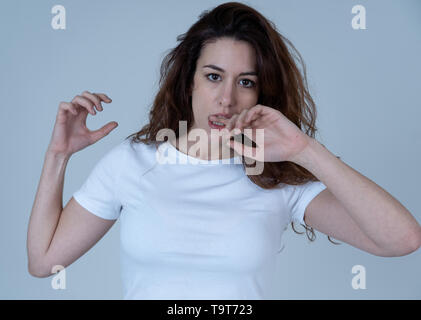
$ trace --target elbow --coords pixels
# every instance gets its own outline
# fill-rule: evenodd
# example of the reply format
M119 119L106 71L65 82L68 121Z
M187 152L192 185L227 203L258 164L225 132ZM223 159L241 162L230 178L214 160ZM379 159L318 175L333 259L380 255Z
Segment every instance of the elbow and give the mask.
M42 263L34 264L28 263L28 268L27 268L30 275L37 278L45 278L49 277L52 275L65 268L61 265L52 265L49 263L46 262Z
M421 227L419 227L418 230L413 237L412 246L412 251L410 253L417 251L421 246Z
M30 275L37 278L46 278L50 275L42 272L41 272L33 270L28 270Z
M44 278L44 275L43 274L39 272L34 270L35 269L29 269L28 267L28 271L31 276L38 278Z
M421 246L421 229L419 229L419 231L413 234L415 235L412 236L407 238L407 239L404 243L400 243L397 245L389 245L387 249L381 250L381 253L377 255L379 256L386 257L399 257L408 255L418 250Z
M421 226L417 225L418 227L412 234L408 239L406 247L407 253L404 255L412 253L418 250L421 246Z
M38 278L45 278L49 276L49 274L45 272L45 270L44 269L39 267L35 267L29 264L28 265L28 271L31 276Z
M45 276L45 275L34 272L29 272L31 276L38 278L45 278L48 276Z

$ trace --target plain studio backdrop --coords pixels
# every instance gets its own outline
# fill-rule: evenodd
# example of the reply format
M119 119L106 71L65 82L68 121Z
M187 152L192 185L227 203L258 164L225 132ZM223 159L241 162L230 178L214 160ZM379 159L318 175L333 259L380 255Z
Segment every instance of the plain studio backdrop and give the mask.
M9 1L0 2L0 46L1 146L0 299L123 299L119 260L119 222L89 251L66 269L66 288L54 290L51 284L53 276L44 279L32 277L27 271L26 240L28 223L44 160L60 101L68 101L85 90L107 93L113 100L111 105L104 104L104 112L88 117L87 124L90 129L96 129L110 121L118 121L119 127L99 142L73 155L67 166L63 196L63 206L85 180L98 160L110 149L146 123L150 106L158 88L159 66L166 52L177 44L176 36L188 30L204 9L211 9L224 1L74 1ZM420 221L421 217L420 189L421 137L420 117L421 67L421 3L417 0L394 1L266 0L242 2L253 7L275 23L277 29L295 45L306 63L310 91L318 108L317 139L349 165L381 186L395 197ZM279 273L273 284L273 297L281 299L421 299L421 250L403 257L388 258L371 255L344 243L337 245L330 243L325 235L316 230L317 240L310 243L305 234L297 235L289 225L283 239L286 245L279 257ZM352 7L362 4L366 10L366 29L352 29ZM66 11L66 29L53 30L51 22L55 15L51 12L54 5L62 5ZM352 268L357 265L365 267L366 289L354 289Z

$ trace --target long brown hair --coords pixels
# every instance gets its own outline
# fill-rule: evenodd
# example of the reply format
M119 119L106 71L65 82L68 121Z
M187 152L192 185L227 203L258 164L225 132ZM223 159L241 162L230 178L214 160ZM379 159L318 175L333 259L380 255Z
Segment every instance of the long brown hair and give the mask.
M179 44L168 53L163 59L160 70L159 90L155 98L149 114L149 123L139 131L130 135L126 139L132 136L132 142L149 144L157 142L156 137L159 130L166 128L173 130L178 136L178 127L179 121L187 121L187 131L191 128L193 121L193 116L190 87L194 76L197 61L204 45L221 37L225 37L248 42L256 49L258 80L260 87L258 103L278 110L310 137L314 138L317 130L315 126L316 116L316 108L308 89L305 65L301 56L292 43L278 32L274 24L254 9L244 4L236 2L229 2L220 5L211 10L206 10L200 14L199 19L187 32L176 37ZM293 185L300 185L310 181L319 181L311 172L292 162L284 161L282 162L265 162L263 172L259 175L247 175L252 182L264 189L271 189L282 183ZM310 241L314 241L316 236L313 229L307 225L303 225ZM303 68L304 79L295 63L294 58L298 59ZM248 166L243 157L242 161L244 169ZM291 222L293 230L297 233L303 234L295 230L293 222ZM292 49L290 53L288 46Z

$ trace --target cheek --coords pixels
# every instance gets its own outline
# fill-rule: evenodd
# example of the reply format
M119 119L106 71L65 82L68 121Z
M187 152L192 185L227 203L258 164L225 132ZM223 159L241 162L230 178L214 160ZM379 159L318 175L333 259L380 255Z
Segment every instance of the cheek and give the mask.
M248 108L254 107L257 103L258 98L259 100L259 96L257 92L251 92L250 94L246 95L244 95L244 104L242 105L247 105L250 107Z
M195 96L197 99L198 100L202 100L207 99L213 95L214 93L215 95L215 88L205 83L201 84L199 84L195 90Z
M206 107L210 104L203 98L203 95L199 96L197 96L193 97L192 102L192 109L194 118L196 122L203 123L207 124L208 120L207 119L209 113L211 113L208 109L208 107Z
M192 104L193 110L195 113L204 112L207 110L213 99L213 95L215 94L214 90L204 85L200 86L197 86L194 91L192 95Z
M241 99L239 104L242 106L246 106L243 108L250 108L256 105L257 103L258 98L258 94L253 92L252 94L251 92L249 93L240 95Z

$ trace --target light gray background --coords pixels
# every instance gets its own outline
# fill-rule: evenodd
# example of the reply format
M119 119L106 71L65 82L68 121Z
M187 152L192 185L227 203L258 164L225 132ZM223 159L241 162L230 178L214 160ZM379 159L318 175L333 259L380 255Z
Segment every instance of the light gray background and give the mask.
M63 205L85 180L95 164L107 151L146 123L147 113L157 89L159 66L166 51L176 45L176 36L185 32L203 10L212 8L223 1L9 1L0 2L0 70L1 120L0 133L2 152L1 160L0 299L122 299L119 260L119 222L87 253L66 269L66 290L52 290L50 278L34 278L27 272L26 239L28 222L46 151L52 131L59 102L68 101L85 90L107 93L114 101L101 113L88 117L88 127L95 130L110 121L118 121L119 127L104 139L74 155L69 162L66 172ZM310 89L318 108L318 140L349 165L374 181L393 195L416 216L417 221L421 221L420 187L420 149L421 36L421 3L417 0L393 1L276 0L243 2L254 7L275 23L279 31L292 41L302 55L307 67ZM346 244L332 245L325 235L316 231L317 241L310 244L305 235L294 234L290 226L284 235L286 246L279 260L279 276L273 284L274 297L281 299L421 299L421 250L407 256L394 258L376 257ZM352 30L352 7L357 4L365 5L367 13L367 30ZM353 265L365 265L368 287L364 290L354 290L351 285ZM50 23L53 16L51 9L56 3L66 7L66 30L53 30Z

